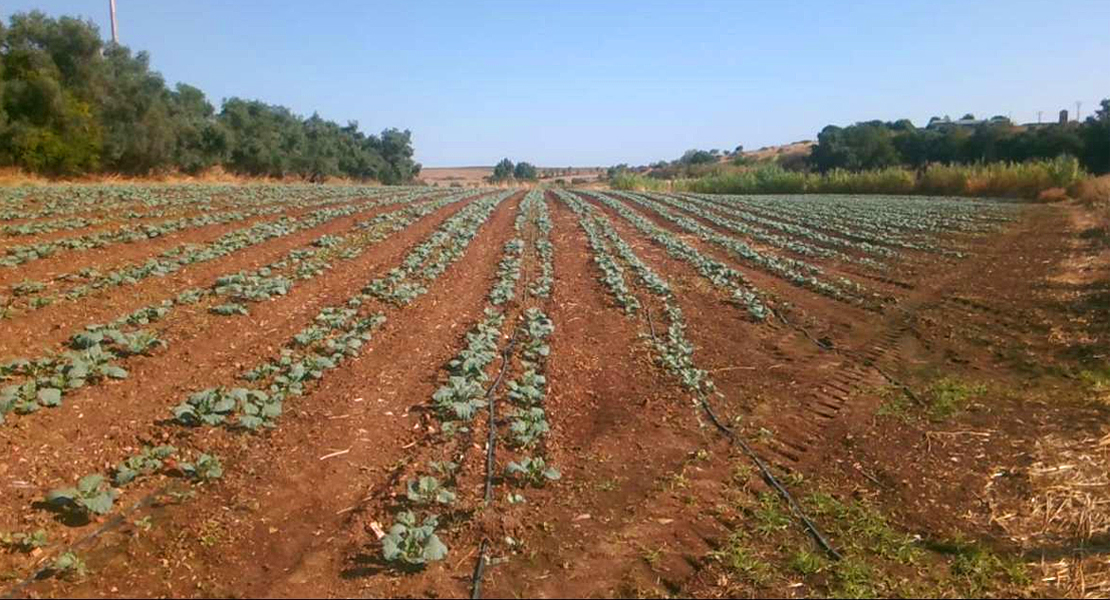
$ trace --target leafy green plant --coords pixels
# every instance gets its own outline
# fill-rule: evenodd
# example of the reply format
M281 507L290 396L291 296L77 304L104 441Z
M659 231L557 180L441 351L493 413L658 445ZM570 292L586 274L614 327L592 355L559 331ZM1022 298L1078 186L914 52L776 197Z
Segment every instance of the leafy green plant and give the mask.
M446 384L442 385L433 395L433 403L446 420L455 420L468 421L473 419L479 409L487 405L483 397L485 392L483 386L476 381L459 376L451 376Z
M106 485L103 475L93 474L84 477L78 481L77 486L69 488L61 488L51 491L46 497L46 503L52 507L65 513L86 516L90 514L102 515L109 513L119 492Z
M41 529L31 533L24 533L20 532L8 533L0 532L0 546L10 550L26 553L47 546L49 542L46 531Z
M228 316L235 315L248 315L249 311L245 305L238 303L227 303L211 307L208 312L220 315Z
M223 474L223 468L221 463L217 457L205 453L201 453L194 462L178 462L178 468L188 478L199 481L211 481L221 478Z
M212 426L225 424L233 414L238 413L237 425L250 430L254 430L263 426L273 426L274 420L282 413L282 402L262 391L253 389L216 387L203 390L189 395L188 399L172 410L175 420L183 425L192 426L205 425Z
M73 552L65 552L57 557L48 569L53 575L65 578L82 577L86 575L88 571L87 566L83 560Z
M419 505L429 505L435 503L448 505L454 503L456 499L455 493L447 489L435 476L422 476L408 482L406 493L408 500Z
M177 451L175 447L167 445L152 447L144 446L140 454L128 458L117 466L113 478L113 483L117 486L122 486L129 483L139 476L155 473L163 467L165 461Z
M546 378L532 369L527 369L518 380L509 381L506 386L509 391L508 395L511 401L520 406L535 406L541 404L545 396Z
M550 431L549 424L546 419L544 409L537 407L515 410L510 424L510 431L516 444L521 447L527 447L533 445L544 435Z
M437 516L433 515L426 517L421 525L417 525L416 515L409 511L401 511L396 517L396 521L382 541L383 545L383 558L390 562L402 562L409 565L419 566L446 558L449 549L440 541L435 532L438 522Z
M506 468L506 475L517 479L523 483L532 485L536 487L542 487L546 482L559 480L562 476L557 469L547 466L545 460L541 457L524 457L519 462L511 461Z

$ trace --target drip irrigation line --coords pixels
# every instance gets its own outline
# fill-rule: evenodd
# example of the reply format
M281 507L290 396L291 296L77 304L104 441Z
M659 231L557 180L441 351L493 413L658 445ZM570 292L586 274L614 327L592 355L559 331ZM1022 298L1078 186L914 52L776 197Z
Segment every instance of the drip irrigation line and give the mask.
M495 380L487 390L485 395L487 403L489 417L486 464L486 474L484 503L487 507L492 499L492 487L494 468L494 460L496 436L495 405L493 394L499 386L508 368L520 328L514 327L513 334L508 344L501 353L502 363ZM487 561L488 539L483 539L480 546L478 559L471 581L472 588L471 599L480 598L481 582Z
M813 521L806 514L793 497L777 479L766 464L743 439L719 420L706 398L699 396L700 404L716 427L734 443L738 445L760 471L765 481L775 489L782 498L786 501L792 512L802 523L807 532L822 549L834 560L841 560L842 556L832 546Z
M864 363L873 368L891 384L901 389L903 393L915 403L919 405L924 405L924 403L907 385L890 375L871 360Z
M106 533L117 528L127 522L127 518L139 510L149 505L156 499L168 491L173 483L169 483L143 497L122 513L111 518L95 530L54 554L57 556L61 556L91 542ZM17 594L23 592L32 582L43 578L53 570L53 561L48 561L46 565L36 570L13 587L6 591L0 598L15 598Z
M711 405L703 394L697 393L699 403L717 429L733 443L739 446L746 456L756 465L764 479L786 502L794 516L798 518L806 531L832 560L841 560L842 556L831 544L812 520L807 516L802 508L774 475L766 464L743 438L721 421L713 410ZM654 342L659 343L652 326L652 336ZM650 324L650 309L648 312Z
M919 405L923 405L922 400L914 393L910 387L896 378L880 367L872 359L861 359L862 364L871 368L877 372L892 385L900 389L910 400ZM844 355L833 346L827 345L816 339L804 328L791 323L779 312L771 309L773 313L777 317L786 325L800 332L822 350L829 351L839 355Z
M772 308L771 307L771 312L784 324L793 329L800 332L813 343L823 350L836 352L835 348L831 345L825 343L817 339L805 328L791 323L778 311Z
M502 352L502 365L495 380L487 390L485 396L487 403L489 419L486 465L487 469L485 488L485 505L489 504L492 497L492 484L494 464L493 465L496 436L495 405L493 395L503 379L509 365L514 346L516 342L519 327L515 327L509 343Z
M472 577L472 590L470 598L473 600L481 598L481 583L487 561L486 554L488 547L487 539L483 539L480 545L479 552L479 556Z

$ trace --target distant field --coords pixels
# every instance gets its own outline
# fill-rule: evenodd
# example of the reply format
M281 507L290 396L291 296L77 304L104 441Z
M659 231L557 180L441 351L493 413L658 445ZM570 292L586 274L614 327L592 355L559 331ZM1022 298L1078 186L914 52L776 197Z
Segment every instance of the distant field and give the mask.
M483 184L493 171L493 166L474 166L470 167L429 167L421 170L420 179L428 185L438 185L442 186L457 183L467 187ZM541 181L547 181L561 178L569 182L573 179L584 179L591 182L597 180L600 175L604 173L605 169L598 167L570 167L570 174L562 174L566 167L554 168L539 167L540 174L545 174L549 171L559 171L553 176L541 176Z

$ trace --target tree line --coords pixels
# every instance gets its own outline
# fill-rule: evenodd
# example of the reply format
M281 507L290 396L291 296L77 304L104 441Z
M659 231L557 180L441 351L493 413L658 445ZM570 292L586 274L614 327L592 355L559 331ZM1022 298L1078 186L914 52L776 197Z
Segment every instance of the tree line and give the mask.
M976 122L972 115L964 115L963 124L933 117L927 127L917 128L907 119L892 122L872 121L858 123L846 127L828 126L821 131L809 157L809 165L822 173L835 169L861 170L900 166L919 168L931 163L962 164L1001 162L1019 162L1068 156L1076 157L1086 170L1093 173L1110 172L1110 99L1102 101L1099 110L1082 122L1075 122L1016 126L1003 116Z
M500 162L496 164L491 175L486 179L490 182L500 182L516 180L525 181L530 181L537 180L539 175L536 167L530 163L522 161L515 164L508 158L504 158Z
M934 116L926 127L918 128L908 119L886 122L875 120L844 126L829 125L822 129L808 155L795 153L760 160L744 155L742 145L731 151L691 149L676 159L638 167L621 164L609 168L608 176L610 180L628 173L644 174L651 178L668 180L717 176L737 169L766 167L768 162L788 171L828 173L839 170L855 172L901 167L922 171L929 165L975 165L1050 161L1062 156L1075 158L1086 172L1097 174L1110 173L1110 99L1104 99L1093 115L1081 122L1017 125L1001 115L977 122L970 113L956 122Z
M306 119L286 107L238 98L224 99L218 113L200 89L180 82L171 90L159 73L150 69L150 56L144 51L134 53L124 45L103 42L96 24L74 17L51 18L38 11L14 14L6 26L0 21L0 166L13 166L55 177L107 172L137 175L176 171L193 174L217 166L235 174L276 177L295 176L317 181L334 176L376 180L389 184L409 182L419 175L420 165L413 160L411 132L390 128L377 135L367 135L352 121L343 126L314 114Z

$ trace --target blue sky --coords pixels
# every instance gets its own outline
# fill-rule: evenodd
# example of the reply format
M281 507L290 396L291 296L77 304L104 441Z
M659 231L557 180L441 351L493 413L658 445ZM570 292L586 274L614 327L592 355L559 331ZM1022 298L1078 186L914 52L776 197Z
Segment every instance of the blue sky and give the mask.
M505 156L546 166L638 164L679 156L687 148L753 148L813 138L824 124L907 117L922 125L931 115L1009 115L1017 121L1035 121L1040 110L1047 121L1080 99L1085 113L1110 93L1110 0L956 2L904 0L895 2L741 1L531 2L526 0L465 2L317 0L313 1L117 0L122 43L151 53L153 66L171 83L184 81L202 88L214 104L229 96L256 98L340 121L356 119L367 132L394 126L413 130L418 159L428 166L488 165ZM33 9L92 18L109 37L107 0L5 0L2 15Z

